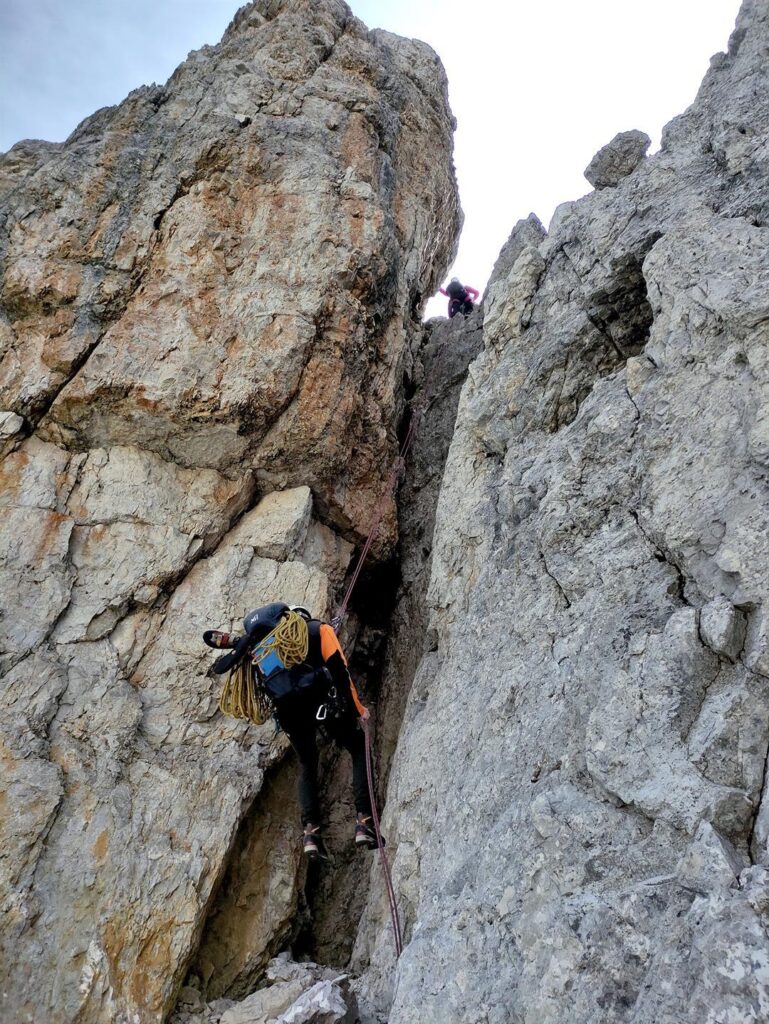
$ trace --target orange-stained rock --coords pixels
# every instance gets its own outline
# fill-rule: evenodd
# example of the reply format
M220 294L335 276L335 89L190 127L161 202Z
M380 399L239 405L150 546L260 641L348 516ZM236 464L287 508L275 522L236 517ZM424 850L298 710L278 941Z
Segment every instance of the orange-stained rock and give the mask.
M116 107L99 110L60 145L23 142L0 158L0 518L1 761L6 797L0 804L0 1017L10 1022L159 1024L171 1007L198 945L245 816L287 743L218 712L220 681L208 674L213 658L200 637L209 626L236 630L251 607L280 598L327 616L378 502L393 459L423 304L451 260L460 218L451 157L452 124L443 69L428 46L366 29L340 0L258 0L239 11L221 43L193 53L164 86L141 87ZM282 799L271 806L281 835L279 885L247 875L252 899L269 898L247 930L217 962L211 992L258 973L290 929L298 893L295 808ZM394 499L388 498L376 555L391 553L396 539Z

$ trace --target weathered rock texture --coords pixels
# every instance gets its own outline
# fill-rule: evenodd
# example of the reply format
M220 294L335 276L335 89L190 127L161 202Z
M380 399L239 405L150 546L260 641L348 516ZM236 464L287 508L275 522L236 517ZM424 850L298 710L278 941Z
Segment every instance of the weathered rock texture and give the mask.
M385 820L405 925L406 948L396 968L378 873L356 948L364 1020L561 1024L568 1022L756 1024L769 1018L769 814L765 773L769 735L769 433L769 2L747 0L726 54L716 57L693 106L666 129L662 149L615 185L558 209L547 237L534 219L517 225L485 298L482 355L473 363L462 396L436 517L428 643L409 699L390 778Z
M310 963L294 963L286 953L270 962L264 974L264 986L240 1001L222 998L204 1004L197 989L186 987L181 990L178 1009L170 1018L169 1024L352 1024L357 1018L354 999L350 997L348 976Z
M63 144L22 143L0 159L2 198L0 356L2 546L2 758L5 794L0 819L2 1020L155 1023L171 1008L212 909L226 907L232 890L216 895L221 878L245 880L228 925L215 914L196 964L213 991L245 993L290 930L298 886L292 800L264 794L278 842L269 846L254 825L238 838L241 823L286 740L219 715L201 629L235 624L248 608L280 596L326 614L379 494L395 448L422 302L450 261L459 222L444 74L429 47L365 29L339 0L260 0L240 10L220 45L194 52L163 87L140 88L118 107L98 111ZM379 553L391 550L397 533L394 503L385 517ZM238 869L238 858L257 849L262 876Z
M621 179L633 172L643 159L651 143L650 137L644 133L636 130L618 133L610 142L595 154L584 173L588 181L596 188L603 188L617 185Z

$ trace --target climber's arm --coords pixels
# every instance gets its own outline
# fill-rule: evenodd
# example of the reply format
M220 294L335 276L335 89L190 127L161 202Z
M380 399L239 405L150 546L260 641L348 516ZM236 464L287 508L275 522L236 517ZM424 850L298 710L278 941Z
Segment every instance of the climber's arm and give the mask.
M335 632L331 626L325 623L320 626L321 654L328 669L336 685L349 685L354 704L361 718L368 718L369 712L361 702L354 684L349 673L347 662Z

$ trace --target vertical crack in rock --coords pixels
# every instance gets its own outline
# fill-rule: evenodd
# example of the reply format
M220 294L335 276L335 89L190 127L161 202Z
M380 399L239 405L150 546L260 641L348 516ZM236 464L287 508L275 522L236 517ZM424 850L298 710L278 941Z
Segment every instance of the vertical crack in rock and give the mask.
M747 849L751 865L761 864L766 865L769 860L769 849L766 842L766 827L761 820L763 817L762 812L767 793L767 779L769 775L769 745L768 743L764 760L764 767L759 790L759 798L756 804L747 841ZM759 848L757 841L757 831L763 831L764 849Z
M399 548L395 564L375 566L363 574L351 609L358 624L350 670L375 714L375 767L380 805L385 796L389 767L427 627L425 598L429 574L433 524L437 494L452 433L460 391L470 361L477 355L481 340L480 312L467 319L429 322L419 355L411 398L411 410L424 408L398 497ZM306 890L307 916L294 948L295 954L340 967L347 965L370 882L371 858L364 858L351 847L353 814L349 757L327 746L321 762L325 780L323 812L335 861L308 875Z
M301 873L296 776L292 763L273 768L254 802L244 817L231 851L219 890L212 900L198 948L190 963L190 978L208 1001L224 996L241 1000L256 988L270 959L289 945L295 926Z

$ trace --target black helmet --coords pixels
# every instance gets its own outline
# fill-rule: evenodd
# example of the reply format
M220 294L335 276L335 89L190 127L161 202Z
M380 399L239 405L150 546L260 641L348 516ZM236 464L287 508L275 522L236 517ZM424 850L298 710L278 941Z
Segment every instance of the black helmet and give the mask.
M276 628L284 614L289 611L289 606L281 602L274 602L251 611L244 619L244 627L251 640L261 640Z

